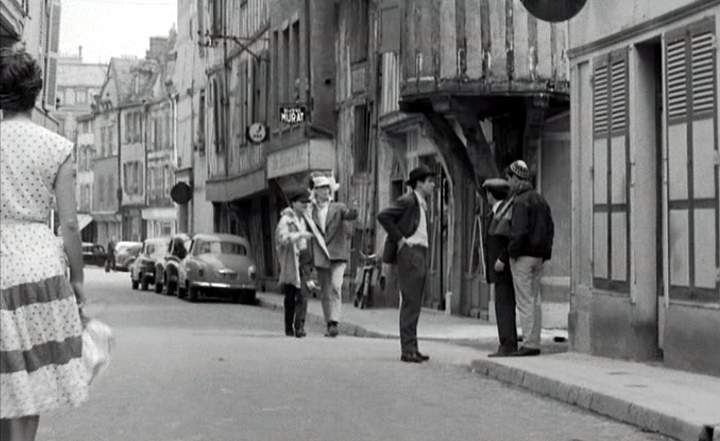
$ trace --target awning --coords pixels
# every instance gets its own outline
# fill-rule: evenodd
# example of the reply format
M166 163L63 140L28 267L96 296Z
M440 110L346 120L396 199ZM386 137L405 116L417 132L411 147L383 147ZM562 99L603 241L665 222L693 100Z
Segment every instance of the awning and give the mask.
M121 217L117 213L111 212L107 212L105 213L92 213L91 217L94 221L99 222L121 222Z
M267 181L264 168L239 176L214 180L208 179L205 184L206 188L206 200L213 202L226 202L251 196L267 189Z
M92 216L85 214L78 213L77 215L79 226L80 231L82 231L86 226L90 224L93 220Z
M174 207L150 207L142 209L141 214L142 218L146 220L153 220L160 221L175 220L177 217L177 209Z

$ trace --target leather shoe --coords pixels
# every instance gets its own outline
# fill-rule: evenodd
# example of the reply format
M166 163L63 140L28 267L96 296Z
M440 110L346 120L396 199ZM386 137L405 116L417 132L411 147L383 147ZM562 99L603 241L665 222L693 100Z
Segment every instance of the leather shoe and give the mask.
M431 358L427 355L423 354L416 350L415 355L421 359L421 361L427 361Z
M517 351L512 354L512 356L535 356L540 355L541 351L541 350L537 348L531 348L522 346L518 351Z
M332 323L328 325L327 330L327 334L326 332L325 336L334 338L338 336L339 332L337 324Z
M512 356L516 351L517 353L517 347L511 348L510 348L499 346L496 352L489 354L488 355L489 358L500 357L507 357Z
M402 353L401 356L401 361L411 363L421 363L423 360L419 357L417 353Z
M295 333L295 337L300 338L302 338L306 336L306 332L303 330L296 330Z

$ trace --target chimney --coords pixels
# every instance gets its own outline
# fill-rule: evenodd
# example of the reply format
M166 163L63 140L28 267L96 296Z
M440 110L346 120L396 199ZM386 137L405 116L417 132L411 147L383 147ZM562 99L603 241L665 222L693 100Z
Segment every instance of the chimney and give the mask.
M82 45L79 45L78 48L78 57L82 63Z

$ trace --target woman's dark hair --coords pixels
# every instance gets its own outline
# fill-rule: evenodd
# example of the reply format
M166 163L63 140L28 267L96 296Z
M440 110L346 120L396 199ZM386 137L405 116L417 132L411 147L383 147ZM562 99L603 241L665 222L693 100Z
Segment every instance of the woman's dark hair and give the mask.
M25 112L32 109L43 84L41 68L31 55L23 50L0 48L0 109L9 112Z

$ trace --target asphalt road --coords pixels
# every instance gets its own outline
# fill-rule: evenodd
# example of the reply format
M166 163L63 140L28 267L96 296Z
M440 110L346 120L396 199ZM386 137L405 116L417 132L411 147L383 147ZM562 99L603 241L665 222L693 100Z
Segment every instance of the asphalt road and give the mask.
M86 272L86 289L91 302L89 313L113 326L117 343L110 368L93 385L90 400L80 408L63 410L41 418L38 441L195 441L270 441L291 440L326 441L395 440L429 441L482 440L613 441L668 440L664 438L470 373L468 364L477 354L476 349L439 343L423 342L420 349L432 356L431 362L420 365L400 363L397 340L348 338L329 339L322 336L322 329L310 327L308 339L285 338L280 313L255 307L219 301L206 301L195 304L151 292L131 291L128 273L106 273L91 267Z

